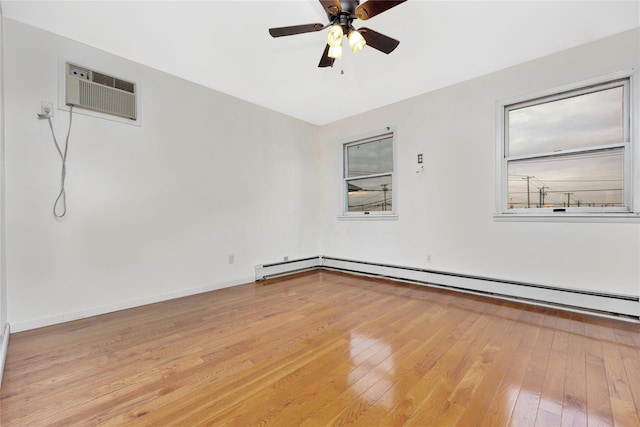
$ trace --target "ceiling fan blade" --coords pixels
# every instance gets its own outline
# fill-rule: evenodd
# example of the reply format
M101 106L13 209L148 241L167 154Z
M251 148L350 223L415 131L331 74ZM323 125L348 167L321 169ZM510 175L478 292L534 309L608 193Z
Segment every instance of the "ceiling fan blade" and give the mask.
M270 35L275 38L276 37L286 36L317 31L319 31L325 28L324 24L318 23L313 24L308 24L292 26L274 28L270 28L269 31Z
M341 12L342 8L339 0L319 0L326 12L331 15L334 16L338 15Z
M399 41L385 35L372 30L367 28L360 28L358 30L364 38L367 45L387 54L391 53L399 44Z
M355 13L358 19L366 20L402 3L407 0L370 0L356 7Z
M330 46L327 44L324 51L320 61L318 65L318 67L332 67L334 63L335 59L328 56L329 48Z

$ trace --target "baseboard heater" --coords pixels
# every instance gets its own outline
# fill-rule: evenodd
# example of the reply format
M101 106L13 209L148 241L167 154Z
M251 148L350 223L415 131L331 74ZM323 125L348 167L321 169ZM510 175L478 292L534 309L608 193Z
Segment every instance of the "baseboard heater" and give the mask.
M256 266L256 280L262 280L315 269L325 269L385 278L487 295L502 298L514 299L524 302L557 306L563 308L602 314L640 318L640 302L638 297L581 290L569 289L512 281L409 267L343 259L324 256L318 256L301 259Z
M320 261L323 257L317 256L295 260L285 261L261 265L256 266L255 269L256 280L258 281L306 271L321 267Z

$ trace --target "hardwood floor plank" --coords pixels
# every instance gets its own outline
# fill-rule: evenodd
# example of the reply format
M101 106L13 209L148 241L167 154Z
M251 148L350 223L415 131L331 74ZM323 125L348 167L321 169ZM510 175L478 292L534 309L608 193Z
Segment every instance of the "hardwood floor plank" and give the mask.
M608 388L606 389L601 385L607 383L607 377L603 353L602 343L596 339L590 338L585 338L586 358L586 374L587 396L587 416L589 425L613 425L614 422ZM585 328L589 330L589 325L585 323Z
M412 343L408 336L385 334L392 339L384 341L377 336L367 336L365 341L370 341L370 345L363 347L359 345L358 350L347 349L351 359L345 363L347 368L338 378L346 377L352 380L356 378L356 374L359 370L362 374L369 373L373 376L380 375L384 370L388 360L391 356L391 348L399 348L398 352L401 353L410 349ZM305 367L305 370L310 371L308 375L302 373L295 386L289 389L290 394L284 393L280 389L276 394L273 386L263 390L255 397L268 407L291 404L290 398L296 403L300 388L299 386L309 381L317 381L325 375L335 380L336 376L331 375L331 371L319 371L315 368L319 361L315 359ZM246 412L243 417L234 422L238 425L246 425L251 424L247 418L252 418L256 415ZM374 320L384 323L388 320L382 317ZM356 333L356 342L362 341ZM225 418L224 413L221 418ZM348 341L347 345L352 344ZM217 422L215 419L210 421Z
M541 316L533 316L533 313L528 311L522 313L520 322L526 325L525 329L518 344L513 350L511 361L506 368L501 382L496 391L490 406L485 414L482 425L486 426L503 425L507 425L510 419L520 392L522 392L522 385L525 374L531 360L534 351L535 345L539 337L539 325L542 320Z
M627 349L623 349L621 352L623 359L623 363L627 377L627 382L635 386L630 387L631 393L635 407L640 409L640 387L636 387L640 382L640 358L634 358L632 352L627 352ZM640 410L637 411L640 418Z
M565 382L562 417L562 426L582 426L587 425L586 398L586 356L584 340L583 341L584 329L576 315L569 314L569 320L568 353L565 378Z
M632 390L637 389L637 381L630 382L627 369L620 354L620 351L612 346L607 346L603 350L604 361L608 383L609 398L611 403L614 422L617 425L640 425L639 406L634 401ZM640 365L636 368L640 369Z
M417 414L430 396L438 391L438 386L442 387L441 380L449 368L448 361L456 362L461 359L449 359L448 355L456 353L460 355L465 342L465 333L475 325L481 326L487 320L478 312L473 312L465 317L452 329L442 336L442 340L435 346L431 346L425 354L409 367L410 373L398 388L402 391L395 406L382 420L382 425L405 425L412 420L417 421ZM445 385L449 384L445 381Z
M115 425L317 426L350 424L363 426L488 425L640 425L638 414L640 395L640 340L639 325L432 288L325 271L317 271L260 283L243 285L11 335L0 397L0 422L1 426L48 425Z
M543 384L540 401L537 411L535 425L540 427L561 425L562 417L562 410L564 398L564 390L568 352L568 335L565 331L553 330L553 338Z
M466 348L463 356L455 367L454 373L446 377L447 381L443 383L443 393L435 394L433 398L427 400L427 405L423 406L409 422L408 425L419 425L428 419L433 420L435 425L455 425L468 406L478 387L496 359L496 355L500 351L512 328L514 322L509 321L505 322L499 321L492 316L484 316L489 317L490 323L478 330L472 330L473 340Z
M400 365L395 369L402 369L399 381L380 398L378 403L360 417L360 421L363 425L379 423L382 418L381 425L395 425L383 420L394 415L396 410L406 405L408 392L414 385L416 381L414 374L415 367L426 357L438 358L431 350L437 348L445 349L449 344L444 344L445 340L450 339L452 331L471 314L460 311L458 316L441 316L442 312L439 313L438 317L428 322L429 328L422 328L423 333L417 338L421 342L421 346L403 360L407 362ZM308 416L306 422L311 425L319 423Z
M540 400L544 398L543 391L545 376L550 359L549 355L551 351L554 332L552 328L541 328L528 366L512 413L509 422L510 426L535 426L537 413L540 404Z
M333 408L334 412L350 412L349 403L355 399L354 405L358 405L361 403L357 399L373 385L378 378L373 375L367 376L367 370L363 369L362 372L354 372L349 378L352 385L347 389L343 390L341 394L336 398L340 403ZM474 319L479 316L470 315L466 312L460 312L463 318L460 323L453 322L455 327L451 329L447 337L452 345L455 341L455 337L470 326L473 322L472 318ZM308 416L305 422L312 424L326 424L332 421L331 416L324 411L318 411ZM419 366L424 363L426 358L433 356L433 352L425 354L421 354L414 366ZM444 349L451 345L445 345ZM334 416L336 419L339 415Z

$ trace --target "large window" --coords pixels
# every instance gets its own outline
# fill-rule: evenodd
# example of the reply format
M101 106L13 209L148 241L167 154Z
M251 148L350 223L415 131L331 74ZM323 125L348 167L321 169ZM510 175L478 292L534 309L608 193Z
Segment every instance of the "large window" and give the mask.
M539 96L500 105L501 127L500 192L500 213L564 215L574 213L627 213L632 211L632 180L630 93L630 78L623 78L573 89L549 95Z
M381 216L394 214L394 184L393 180L394 162L394 143L393 132L347 143L343 145L344 171L343 179L344 201L344 207L343 214L349 216L362 216L366 215Z

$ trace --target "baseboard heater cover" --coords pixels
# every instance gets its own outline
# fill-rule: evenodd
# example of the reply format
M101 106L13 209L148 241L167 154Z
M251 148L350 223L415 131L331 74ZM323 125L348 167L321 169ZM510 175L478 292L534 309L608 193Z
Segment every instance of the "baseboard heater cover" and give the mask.
M320 267L320 263L321 257L317 256L307 258L273 263L255 266L255 273L256 281L287 275L310 270Z
M448 288L454 290L469 291L486 295L520 300L524 302L541 303L578 310L585 310L596 313L630 316L636 318L640 318L640 302L638 297L581 290L569 289L482 277L437 271L411 267L351 260L322 256L262 265L256 267L256 281L314 269L326 269L367 275Z

